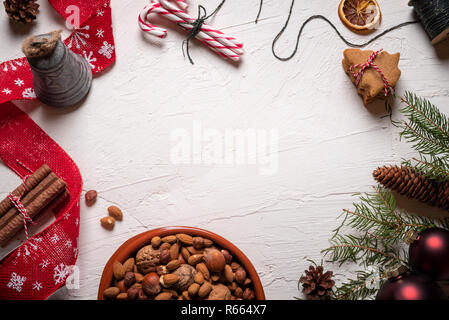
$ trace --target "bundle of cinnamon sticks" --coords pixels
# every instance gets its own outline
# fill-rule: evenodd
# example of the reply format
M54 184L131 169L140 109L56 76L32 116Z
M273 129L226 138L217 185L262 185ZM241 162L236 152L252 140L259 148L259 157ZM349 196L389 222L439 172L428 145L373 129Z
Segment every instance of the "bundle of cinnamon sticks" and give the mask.
M48 165L45 164L32 174L18 187L11 193L18 197L22 195L20 202L25 207L27 215L32 219L40 213L51 210L63 202L69 194L65 182L52 172ZM17 232L21 231L24 227L24 216L18 210L8 196L0 204L0 246L5 246Z

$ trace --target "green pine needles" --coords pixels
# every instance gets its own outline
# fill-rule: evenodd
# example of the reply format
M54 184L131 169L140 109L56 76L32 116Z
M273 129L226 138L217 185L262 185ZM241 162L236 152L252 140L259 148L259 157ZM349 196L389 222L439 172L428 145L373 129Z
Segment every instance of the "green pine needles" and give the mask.
M386 277L384 272L389 268L400 264L408 266L408 249L403 240L410 230L419 231L435 226L449 229L449 219L434 219L410 214L397 207L395 198L389 190L381 187L374 187L372 192L360 194L357 202L353 203L353 210L345 209L339 218L343 220L340 226L334 230L334 234L330 240L330 247L321 251L328 262L339 264L352 263L360 270L354 272L355 276L337 285L333 293L333 299L370 299L374 297ZM401 129L400 135L405 141L410 142L415 150L419 152L419 158L404 162L416 170L420 171L430 178L442 181L449 179L449 118L427 100L408 92L401 99L404 106L400 111L405 117L406 121L394 123Z

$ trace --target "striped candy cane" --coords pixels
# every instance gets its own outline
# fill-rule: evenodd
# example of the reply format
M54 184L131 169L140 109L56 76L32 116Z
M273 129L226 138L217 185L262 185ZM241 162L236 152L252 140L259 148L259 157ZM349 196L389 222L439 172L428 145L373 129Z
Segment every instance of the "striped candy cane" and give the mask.
M143 31L160 38L164 38L168 32L164 29L156 26L149 22L149 15L152 13L157 13L182 27L187 30L191 30L193 28L192 23L197 20L188 15L183 11L177 8L169 2L163 0L160 2L156 0L153 0L151 4L145 7L139 14L139 25ZM209 48L221 56L234 61L239 61L240 57L243 53L243 44L237 42L235 38L227 36L220 31L203 24L201 31L195 36Z

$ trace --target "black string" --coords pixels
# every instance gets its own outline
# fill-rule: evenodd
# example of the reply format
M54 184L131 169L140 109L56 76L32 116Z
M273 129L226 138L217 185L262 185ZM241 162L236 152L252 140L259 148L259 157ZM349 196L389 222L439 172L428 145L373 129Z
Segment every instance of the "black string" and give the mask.
M198 6L198 18L192 23L188 23L193 26L187 38L183 41L182 46L183 56L185 57L186 53L189 60L192 65L194 64L194 63L190 55L189 48L189 44L191 39L195 38L201 30L202 27L205 21L218 12L221 8L225 2L227 0L223 0L213 12L209 15L207 15L207 12L205 8L201 5ZM186 47L186 51L184 51L184 46Z
M259 9L257 16L255 20L256 25L257 24L262 10L263 5L263 1L265 0L260 0Z
M289 13L286 21L280 32L276 36L273 41L272 46L272 50L273 54L278 60L285 61L289 60L294 57L297 52L299 47L299 43L304 27L311 21L317 19L323 20L329 24L334 30L342 41L347 45L351 47L357 48L361 48L366 46L370 44L388 33L392 31L408 25L414 24L420 22L416 20L405 22L392 27L384 31L378 35L366 42L361 44L356 44L346 40L340 32L336 27L330 20L325 17L321 15L314 15L308 18L302 25L299 31L296 42L295 48L291 55L287 57L279 57L275 51L275 45L286 29L288 25L291 18L295 0L292 0Z

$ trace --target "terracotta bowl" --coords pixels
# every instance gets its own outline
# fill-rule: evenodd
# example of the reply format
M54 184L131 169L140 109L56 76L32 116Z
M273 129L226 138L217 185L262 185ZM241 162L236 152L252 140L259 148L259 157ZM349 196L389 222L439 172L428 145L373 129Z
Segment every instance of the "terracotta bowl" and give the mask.
M150 243L151 239L155 236L163 237L169 235L179 233L185 233L194 236L199 236L210 239L216 243L220 247L229 251L241 265L245 268L248 273L249 277L253 282L255 295L255 299L260 300L265 300L265 294L259 277L254 267L245 254L229 241L216 234L206 230L192 227L162 227L164 228L155 229L139 234L128 240L118 248L116 252L110 258L105 267L100 281L98 295L98 300L104 300L103 294L104 290L111 286L113 279L113 262L118 261L123 262L130 257L136 254L139 249Z

